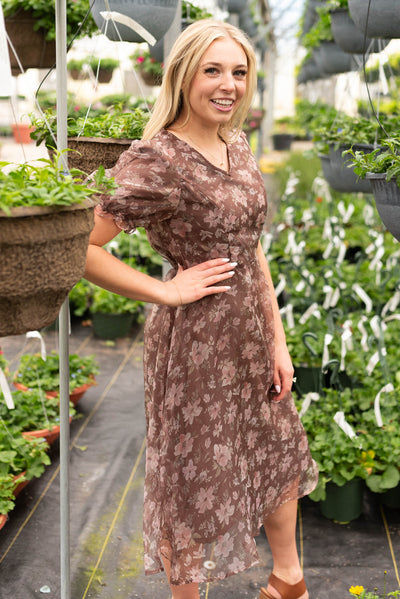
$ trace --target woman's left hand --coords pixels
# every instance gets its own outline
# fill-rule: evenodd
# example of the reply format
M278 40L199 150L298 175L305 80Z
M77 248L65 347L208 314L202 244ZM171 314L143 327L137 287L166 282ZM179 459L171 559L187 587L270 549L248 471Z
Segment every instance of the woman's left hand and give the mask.
M292 389L294 370L287 346L285 342L276 343L275 352L275 363L273 381L273 401L277 402L283 399Z

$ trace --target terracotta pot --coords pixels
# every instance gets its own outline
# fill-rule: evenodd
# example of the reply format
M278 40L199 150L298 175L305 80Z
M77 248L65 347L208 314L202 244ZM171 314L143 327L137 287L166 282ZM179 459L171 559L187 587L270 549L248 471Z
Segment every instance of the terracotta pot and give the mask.
M0 336L16 335L48 326L55 320L62 304L71 289L82 276L84 271L89 236L94 222L94 203L88 200L87 203L70 207L46 207L18 208L12 209L10 217L0 211L0 248L2 276L0 278Z
M6 514L0 514L0 530L4 527L8 520L8 515Z
M17 497L26 486L29 482L29 480L25 480L18 483L13 492L13 496ZM25 475L25 471L14 477L14 482L16 482Z
M356 26L364 35L365 30L369 38L383 38L388 39L400 37L400 13L398 0L374 0L370 2L366 0L348 0L349 10L352 18Z
M30 125L31 124L18 122L19 123L12 123L12 129L14 141L21 144L27 144L32 143L33 140L31 139L30 134L32 132L36 129Z
M91 11L95 22L101 31L106 34L109 39L116 41L140 42L147 41L138 33L128 26L117 22L114 24L112 21L106 22L100 12L111 10L126 16L132 19L154 36L156 40L161 39L170 27L174 19L177 7L177 0L107 0L94 0L91 4Z
M81 386L76 388L71 392L69 397L71 401L75 406L89 388L96 384L95 378L91 376L93 382L85 384ZM29 388L23 384L13 379L13 384L16 389L24 392L29 391ZM52 398L56 397L59 393L58 391L54 391L50 390L51 391L45 391L46 397Z
M60 426L58 425L48 429L42 429L31 431L26 431L21 434L26 438L44 438L47 442L50 445L59 438L60 430Z
M5 18L5 25L7 33L10 38L24 70L31 68L49 68L55 65L56 58L55 41L45 41L46 31L42 29L35 31L34 26L36 21L31 11L25 11L21 9L11 16ZM13 75L17 75L21 73L21 69L9 43L8 45L10 60Z
M49 429L41 429L30 431L25 431L21 433L25 438L40 438L38 439L44 438L47 442L50 445L57 440L60 434L60 425L56 425ZM70 417L69 422L72 422L72 417Z

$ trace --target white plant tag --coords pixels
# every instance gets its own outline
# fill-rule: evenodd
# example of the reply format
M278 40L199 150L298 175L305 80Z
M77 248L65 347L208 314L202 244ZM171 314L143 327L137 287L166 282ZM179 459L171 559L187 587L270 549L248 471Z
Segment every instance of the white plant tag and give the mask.
M356 437L356 434L350 424L346 421L345 416L343 411L338 411L334 416L334 420L339 427L343 430L348 437L352 439Z
M299 321L300 324L305 324L310 317L310 316L314 314L317 309L318 311L318 306L317 302L314 302L314 303L310 305L300 318Z
M279 282L275 289L275 293L276 297L279 297L281 293L282 293L286 286L286 279L284 275L283 274L279 274Z
M383 425L380 408L380 398L382 393L390 392L394 391L394 387L392 383L388 383L379 391L375 398L374 402L374 406L375 416L377 424L378 427L382 427Z
M320 395L318 393L314 392L310 392L305 395L305 396L302 403L301 409L299 413L299 417L302 418L302 416L306 413L310 406L312 401L316 402L320 399Z
M368 313L372 311L373 304L371 299L368 295L362 288L359 284L355 283L357 284L353 284L352 288L364 303L366 312Z
M14 409L15 407L11 392L6 378L4 373L2 369L0 367L0 387L4 397L5 401L6 404L9 410Z
M29 338L37 338L40 340L41 346L41 356L44 361L46 361L47 355L45 342L40 332L38 331L31 331L26 333L26 337Z
M361 341L361 345L362 349L366 352L369 348L368 343L368 335L366 330L364 326L364 322L368 320L366 316L363 315L359 321L357 327L361 333L362 335Z
M333 339L333 335L331 334L325 334L324 341L324 347L323 351L322 364L323 366L329 362L329 346Z
M371 357L367 365L366 370L368 375L370 376L378 362L379 362L379 353L377 350Z

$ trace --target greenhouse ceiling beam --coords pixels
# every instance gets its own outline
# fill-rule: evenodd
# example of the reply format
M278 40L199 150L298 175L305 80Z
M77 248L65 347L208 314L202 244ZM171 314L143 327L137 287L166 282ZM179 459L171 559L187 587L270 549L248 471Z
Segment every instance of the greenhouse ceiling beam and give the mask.
M60 381L60 576L61 580L60 599L70 599L71 595L70 582L70 515L69 488L69 445L70 441L69 426L69 305L67 297L61 308L59 316L59 330L60 340L59 359ZM67 23L66 0L56 0L55 22L56 28L56 87L57 109L57 149L61 152L67 149L67 58L66 54L67 42L66 28ZM63 153L62 160L63 166L66 171L68 167L67 152Z

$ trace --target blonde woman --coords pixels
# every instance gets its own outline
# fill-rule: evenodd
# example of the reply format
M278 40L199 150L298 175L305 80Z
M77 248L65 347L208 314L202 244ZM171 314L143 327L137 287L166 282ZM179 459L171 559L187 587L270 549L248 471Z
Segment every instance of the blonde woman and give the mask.
M268 585L260 590L260 599L308 599L308 595L300 567L295 540L297 499L313 490L318 475L290 393L293 371L268 266L259 242L267 206L263 181L241 128L252 99L256 77L254 52L243 32L226 23L204 20L191 25L180 35L171 51L159 98L141 141L134 142L109 172L119 186L114 196L102 197L89 247L86 278L112 291L155 304L146 323L144 359L147 442L144 517L145 568L148 575L165 569L174 599L199 599L199 583L216 580L244 571L258 561L255 538L264 523L274 562ZM131 231L137 226L145 226L151 245L173 265L164 282L129 268L101 248L121 230Z

